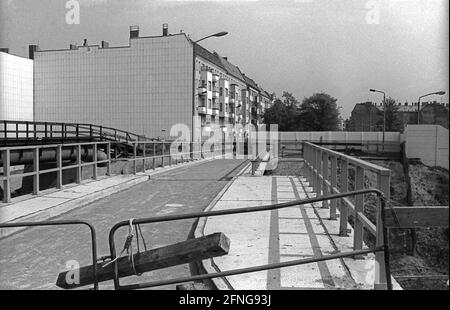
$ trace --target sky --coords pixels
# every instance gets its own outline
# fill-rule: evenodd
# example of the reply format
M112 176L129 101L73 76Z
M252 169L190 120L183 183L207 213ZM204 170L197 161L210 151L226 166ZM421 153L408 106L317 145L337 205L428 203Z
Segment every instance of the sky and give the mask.
M375 88L386 92L387 96L402 102L416 102L419 96L436 91L447 91L445 96L432 96L426 99L449 103L449 33L448 29L449 13L449 0L211 0L76 0L80 5L79 24L67 24L66 15L72 7L66 8L67 0L0 0L0 47L8 47L11 54L27 57L29 44L38 44L42 50L66 48L71 44L81 45L86 37L89 44L98 44L103 40L108 41L111 46L126 46L129 42L129 25L140 25L140 36L161 35L163 22L169 24L169 33L185 32L194 40L219 31L228 31L228 36L201 41L203 46L224 56L269 92L275 92L278 97L285 91L291 92L299 101L318 92L325 92L336 98L343 117L348 117L355 104L359 102L371 101L380 102L383 95L369 92L368 88Z

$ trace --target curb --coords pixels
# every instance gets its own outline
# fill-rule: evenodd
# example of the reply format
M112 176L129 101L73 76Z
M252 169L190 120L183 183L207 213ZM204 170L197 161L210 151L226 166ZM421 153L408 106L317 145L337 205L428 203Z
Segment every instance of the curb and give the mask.
M204 210L204 212L211 211L217 203L237 178L243 174L247 170L251 167L251 162L249 162L235 175L231 181L226 184L224 188L220 191ZM204 270L208 274L215 273L220 271L215 264L212 258L208 260L203 260L198 262L200 269ZM233 289L226 279L227 278L213 278L207 280L211 281L215 285L218 290L231 290ZM204 229L206 225L208 217L203 217L199 219L196 228L194 232L194 237L196 238L204 236Z

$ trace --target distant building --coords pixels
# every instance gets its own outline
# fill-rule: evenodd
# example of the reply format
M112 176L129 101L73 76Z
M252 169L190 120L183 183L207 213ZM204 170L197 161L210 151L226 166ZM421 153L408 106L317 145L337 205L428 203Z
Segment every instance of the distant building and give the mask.
M380 116L380 111L376 105L371 102L365 102L356 104L346 125L346 131L377 131L381 130L380 126L376 124L383 120Z
M397 107L397 115L402 121L404 125L411 124L418 124L418 116L421 124L440 125L445 128L449 129L449 107L448 103L442 104L435 102L427 102L421 103L420 112L418 112L418 103L407 103L399 103ZM382 130L381 124L383 119L382 116L383 108L382 104L376 104L369 102L356 104L349 119L346 123L346 130L351 131L378 131Z
M0 49L0 120L33 121L33 61L29 59L9 54L9 49Z

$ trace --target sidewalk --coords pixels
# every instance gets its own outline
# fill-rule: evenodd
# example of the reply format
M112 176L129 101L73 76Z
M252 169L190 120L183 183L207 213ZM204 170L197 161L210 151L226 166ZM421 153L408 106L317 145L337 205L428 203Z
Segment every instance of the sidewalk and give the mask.
M328 255L352 250L352 234L347 237L338 237L339 221L332 221L327 218L328 209L320 209L320 204L316 203L277 210L207 218L197 229L197 234L209 234L220 231L230 238L231 242L230 250L228 255L204 261L203 265L209 273L234 269ZM258 290L275 289L373 289L374 271L374 255L368 255L361 259L346 258L233 276L214 280L214 282L219 289ZM234 181L210 210L219 210L266 205L314 197L315 195L304 178L293 176L273 176L253 177L249 170Z

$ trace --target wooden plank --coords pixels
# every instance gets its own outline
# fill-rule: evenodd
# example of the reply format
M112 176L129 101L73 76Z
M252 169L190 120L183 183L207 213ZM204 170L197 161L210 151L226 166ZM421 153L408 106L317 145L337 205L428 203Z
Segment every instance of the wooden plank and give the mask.
M210 235L198 238L188 240L159 248L146 251L134 255L135 268L137 273L142 273L150 271L188 263L228 254L230 244L230 240L222 233L215 233ZM81 267L79 270L66 271L59 274L56 282L56 286L66 289L76 288L94 283L93 274L93 265ZM113 271L114 263L110 264L105 267L101 267L107 263L97 263L97 277L99 282L107 281L114 279ZM130 276L135 274L127 256L117 259L118 267L118 278ZM78 283L68 284L65 277L70 278L69 274L79 274L79 279Z
M176 286L176 290L211 290L208 286L202 283L188 283L186 284L181 284Z
M449 206L415 206L413 207L402 207L386 208L386 227L391 228L410 228L433 227L449 227ZM394 211L399 223L397 224L393 211Z

